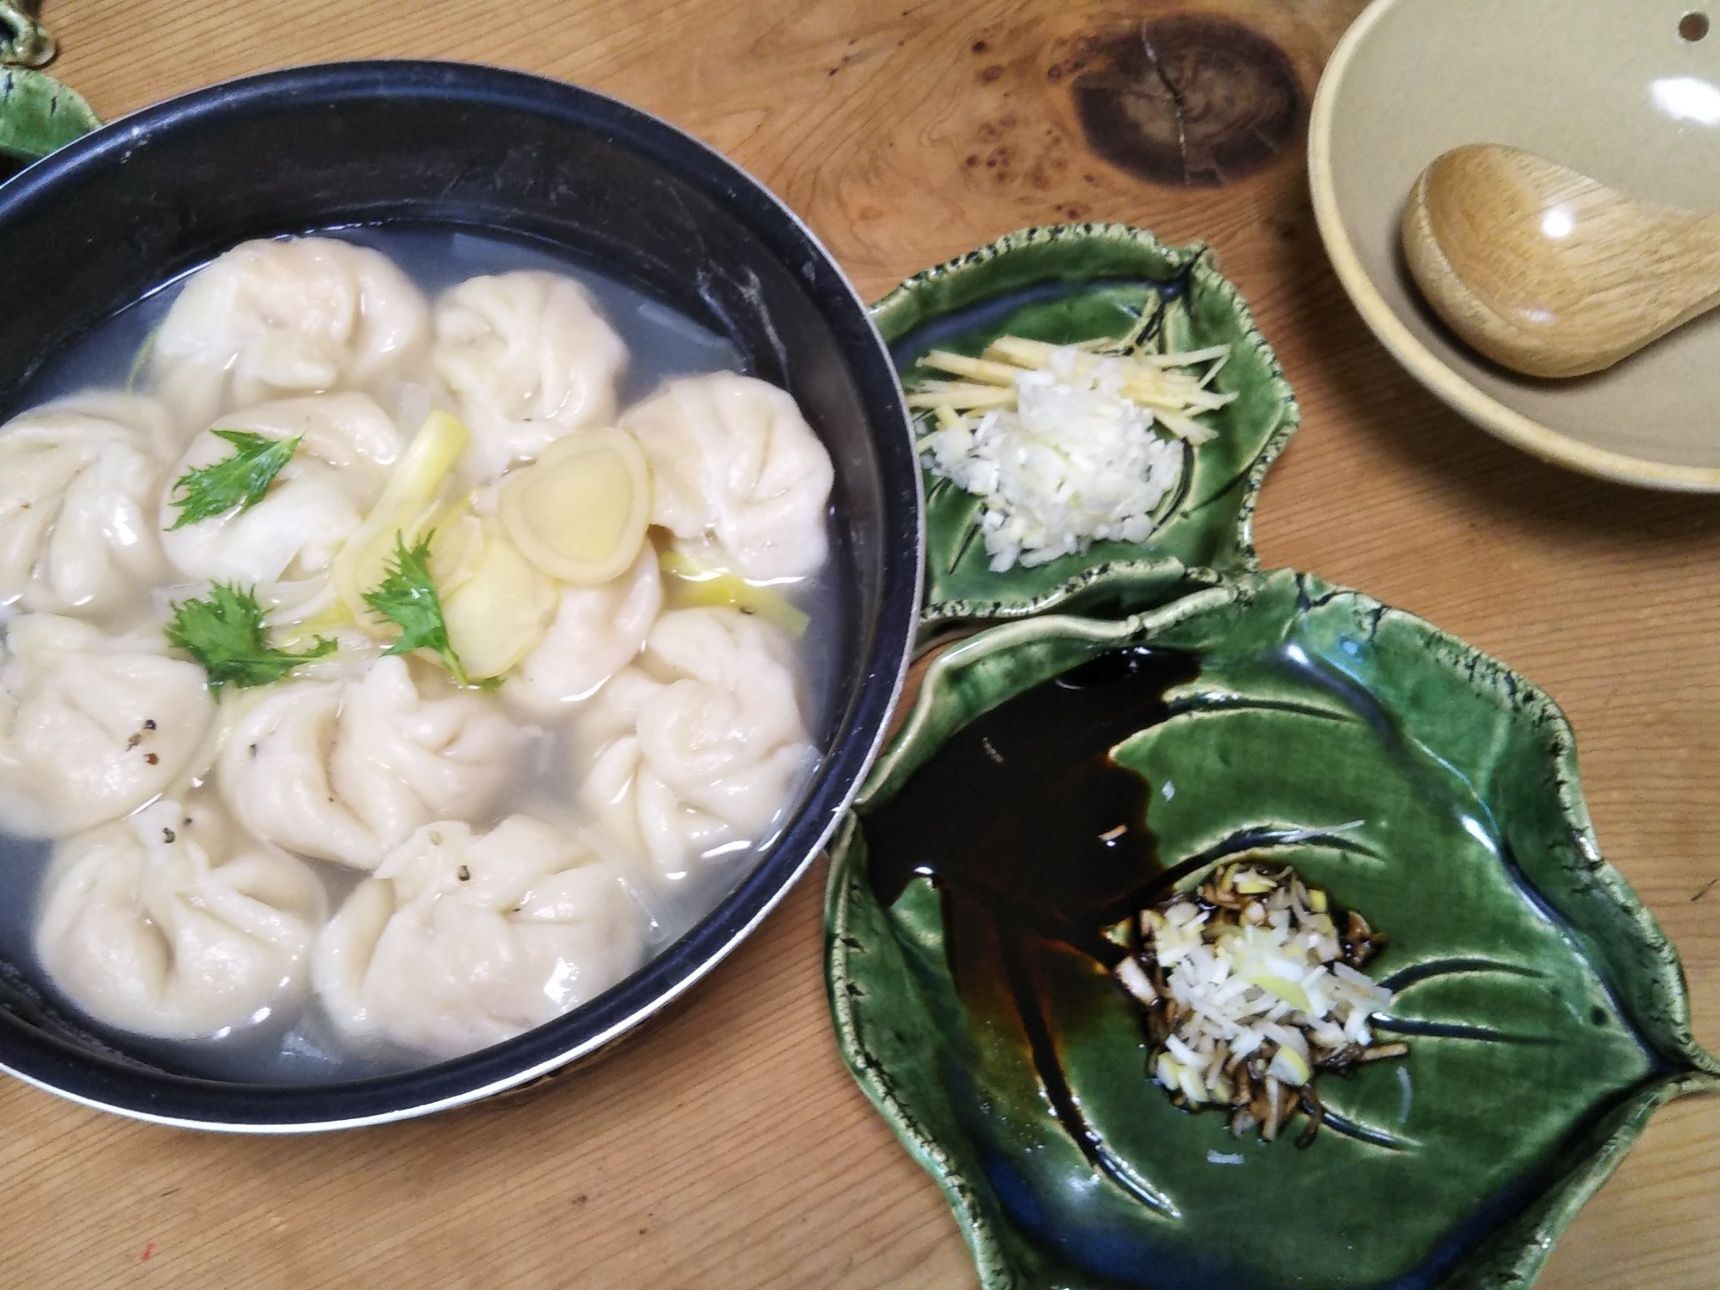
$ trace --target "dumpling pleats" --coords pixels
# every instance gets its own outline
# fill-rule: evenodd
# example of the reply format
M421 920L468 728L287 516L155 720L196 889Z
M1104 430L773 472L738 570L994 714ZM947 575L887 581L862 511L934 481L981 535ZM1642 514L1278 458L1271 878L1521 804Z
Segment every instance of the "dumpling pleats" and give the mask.
M497 1043L558 1017L620 981L644 959L644 919L612 870L563 830L530 816L514 814L484 834L457 820L426 824L393 851L337 912L317 942L312 971L316 987L331 1018L343 1032L357 1039L384 1039L437 1056L453 1056Z
M0 665L0 827L15 834L37 837L60 835L119 818L206 766L215 712L200 666L164 655L165 639L155 633L112 637L85 623L44 613L17 618L8 625Z
M308 985L308 957L325 906L321 884L303 863L278 852L253 848L228 850L221 827L202 809L165 798L123 821L71 838L60 846L49 872L36 933L37 953L55 985L94 1019L123 1030L161 1038L209 1038L268 1020L303 1001Z
M722 372L676 380L622 416L621 425L636 436L650 463L653 477L652 520L686 541L711 540L723 551L733 571L748 579L767 580L807 576L822 567L827 554L827 510L835 473L827 450L807 423L791 395L763 381L733 373Z
M387 257L371 249L324 237L247 241L218 257L189 280L154 336L148 361L155 386L190 425L203 426L239 407L287 397L336 389L375 389L411 370L427 346L429 311L423 295Z
M515 464L533 460L558 438L582 428L607 424L615 416L617 387L627 361L627 350L582 286L570 278L544 271L518 271L468 278L436 301L432 365L473 437L466 458L470 475L491 480Z
M582 715L574 731L576 801L596 822L619 853L648 859L660 877L675 877L715 850L765 842L817 760L801 714L797 682L780 632L728 607L666 612L653 628L640 662L612 678Z
M420 692L405 658L384 656L356 680L291 682L273 687L238 717L225 735L216 771L219 789L238 820L260 838L306 855L369 870L422 823L448 816L475 818L488 807L508 778L526 735L484 696L464 691L432 696Z

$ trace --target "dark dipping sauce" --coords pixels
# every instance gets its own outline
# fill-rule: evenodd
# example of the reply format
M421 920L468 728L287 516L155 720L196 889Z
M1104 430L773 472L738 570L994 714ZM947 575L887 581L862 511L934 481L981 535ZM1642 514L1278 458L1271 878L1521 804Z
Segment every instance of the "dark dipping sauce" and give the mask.
M1551 1072L1585 1099L1531 1156L1518 1143L1507 1092L1482 1091L1486 1113L1498 1120L1497 1143L1477 1138L1476 1157L1496 1148L1516 1169L1494 1174L1489 1163L1454 1162L1486 1188L1459 1201L1441 1184L1416 1189L1430 1213L1405 1214L1401 1227L1417 1247L1400 1258L1393 1241L1394 1215L1374 1200L1375 1180L1350 1172L1373 1156L1333 1154L1300 1178L1278 1150L1241 1186L1190 1174L1191 1162L1165 1166L1180 1191L1175 1205L1118 1150L1087 1113L1067 1071L1106 1068L1120 1049L1085 1058L1092 1035L1116 1036L1120 1008L1139 1017L1141 1104L1170 1105L1148 1071L1148 1014L1114 981L1114 965L1140 947L1137 915L1222 860L1306 845L1376 857L1367 840L1342 831L1247 823L1193 855L1164 849L1147 824L1166 787L1113 760L1111 750L1184 715L1229 707L1288 711L1333 722L1334 753L1372 753L1409 787L1402 826L1436 830L1455 811L1464 837L1487 812L1456 768L1406 740L1388 712L1341 673L1286 656L1293 679L1331 699L1326 703L1198 692L1203 660L1184 652L1139 647L1108 651L1012 697L953 734L889 799L861 810L868 878L878 903L915 934L930 906L920 878L935 892L944 964L924 962L925 939L901 937L910 972L947 967L966 1036L951 1034L940 1058L953 1112L971 1130L984 1174L1010 1225L1058 1268L1054 1283L1181 1286L1441 1285L1479 1245L1570 1170L1628 1098L1685 1065L1656 1055L1597 980L1592 989L1573 975L1546 979L1532 963L1506 964L1507 975L1527 974L1538 1002L1511 1006L1554 1022L1567 1010L1598 1029L1618 1014L1618 1039L1595 1051L1629 1064L1606 1081ZM984 1081L1017 1053L1058 1126L1093 1171L1155 1221L1127 1226L1056 1158L1032 1160L1044 1140L1017 1123L1016 1082L989 1090ZM1320 1133L1374 1144L1383 1188L1410 1168L1443 1180L1445 1162L1377 1124L1351 1122L1327 1105ZM1397 1034L1540 1045L1536 1033L1508 1036L1456 1018L1398 1023ZM1496 855L1537 915L1528 926L1568 926L1518 869L1501 834ZM1413 955L1391 989L1477 963L1434 947L1440 958ZM1313 1276L1299 1269L1305 1256L1329 1273L1347 1262L1381 1277ZM1359 816L1373 809L1363 793L1341 793L1326 805ZM1439 1047L1430 1046L1428 1098L1442 1095ZM949 1022L940 980L928 992L934 1022ZM1334 1189L1332 1209L1310 1216L1297 1206L1320 1205L1323 1185ZM1214 655L1207 675L1222 692L1227 663ZM1119 1082L1095 1085L1096 1106L1108 1104ZM1199 1139L1183 1133L1174 1145L1185 1150ZM1420 843L1404 863L1425 863ZM1410 1114L1407 1080L1399 1126Z
M940 895L949 970L960 998L972 1015L1020 1032L1054 1113L1091 1164L1144 1204L1162 1211L1165 1203L1117 1158L1085 1118L1062 1072L1060 1033L1115 999L1110 971L1133 947L1139 933L1134 914L1157 901L1190 865L1164 868L1145 820L1151 784L1110 757L1113 747L1171 715L1166 693L1198 675L1198 662L1188 653L1138 647L1106 653L1003 702L956 733L892 797L863 816L871 882L881 906L892 906L916 876L928 879Z

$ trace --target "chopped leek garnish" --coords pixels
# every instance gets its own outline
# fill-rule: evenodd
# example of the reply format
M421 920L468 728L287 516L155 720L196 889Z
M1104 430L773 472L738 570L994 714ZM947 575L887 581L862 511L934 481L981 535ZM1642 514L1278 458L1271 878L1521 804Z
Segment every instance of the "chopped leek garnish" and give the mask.
M336 592L358 623L374 630L378 625L367 602L367 594L381 582L396 552L397 539L411 546L430 530L439 493L471 437L467 428L451 415L438 411L432 412L406 449L370 514L337 555L332 571Z
M677 608L728 606L762 618L797 638L803 636L810 622L808 615L778 592L743 579L729 571L708 567L681 551L671 549L660 552L659 567L669 579L665 595L671 606Z

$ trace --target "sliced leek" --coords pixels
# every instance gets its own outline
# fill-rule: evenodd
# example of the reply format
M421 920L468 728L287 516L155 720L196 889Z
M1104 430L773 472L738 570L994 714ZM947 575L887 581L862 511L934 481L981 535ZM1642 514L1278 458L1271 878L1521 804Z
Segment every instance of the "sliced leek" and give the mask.
M438 496L469 440L470 432L459 420L437 410L427 418L392 473L378 502L335 559L332 576L337 594L356 622L377 635L386 631L364 602L364 594L379 584L394 553L397 536L410 545L428 532Z
M393 472L373 513L395 513L402 510L417 510L433 499L470 442L470 431L463 423L449 414L436 409L428 416Z
M803 636L811 620L806 613L775 590L746 581L729 571L706 566L684 552L671 549L660 553L659 565L668 580L665 586L666 601L671 608L728 606L759 617L797 638Z

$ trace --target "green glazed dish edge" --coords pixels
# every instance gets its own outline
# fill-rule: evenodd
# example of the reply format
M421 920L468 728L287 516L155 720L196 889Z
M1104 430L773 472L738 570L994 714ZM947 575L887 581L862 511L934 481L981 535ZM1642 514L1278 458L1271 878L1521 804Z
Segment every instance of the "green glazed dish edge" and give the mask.
M960 621L1010 619L1047 611L1121 613L1152 607L1258 568L1250 524L1263 479L1298 424L1300 411L1276 358L1235 286L1220 274L1205 243L1169 247L1146 230L1111 222L1030 227L912 276L871 307L871 314L909 388L916 382L915 361L932 346L973 355L1004 331L1060 344L1125 334L1145 310L1160 310L1157 340L1183 350L1227 342L1233 350L1216 386L1239 394L1234 404L1209 418L1220 433L1212 442L1188 451L1182 485L1163 508L1156 531L1140 544L1109 541L1038 567L991 572L981 543L972 539L979 501L926 471L927 589L922 638Z
M1070 1042L1067 1077L1114 1133L1147 1132L1126 1158L1173 1197L1187 1191L1191 1232L1210 1205L1214 1155L1288 1186L1300 1167L1361 1180L1333 1190L1302 1236L1278 1234L1291 1260L1329 1258L1327 1223L1403 1224L1431 1241L1443 1222L1456 1233L1418 1274L1380 1256L1346 1283L1492 1287L1531 1283L1559 1233L1618 1164L1656 1107L1678 1095L1720 1088L1720 1065L1694 1042L1681 966L1663 931L1598 849L1577 778L1573 733L1553 701L1506 667L1418 618L1289 570L1244 576L1126 620L1047 616L992 627L947 650L929 666L917 698L834 841L826 910L826 982L841 1052L864 1092L947 1195L987 1287L1124 1283L1072 1258L1000 1191L998 1179L1038 1179L1024 1194L1070 1194L1101 1180L1061 1143L1035 1073L1006 1038L973 1038L941 962L937 894L923 881L885 909L870 884L865 824L957 730L993 706L1095 654L1138 644L1190 651L1202 661L1189 720L1124 740L1114 756L1153 784L1187 765L1199 790L1220 783L1216 811L1211 790L1150 797L1147 825L1170 854L1188 855L1221 824L1247 823L1252 800L1280 791L1270 815L1350 811L1367 800L1382 818L1414 814L1432 782L1463 807L1431 850L1450 870L1462 919L1416 914L1429 905L1404 841L1421 835L1386 829L1379 873L1310 848L1286 857L1349 905L1379 914L1417 985L1402 990L1418 1098L1412 1115L1408 1079L1381 1062L1341 1086L1360 1119L1387 1125L1410 1151L1395 1154L1324 1131L1303 1156L1293 1144L1235 1142L1215 1118L1179 1112L1147 1078L1135 1048L1103 1033ZM1144 1285L1188 1284L1191 1235L1114 1204L1087 1237L1124 1240ZM1340 791L1295 769L1300 742L1352 770ZM1357 710L1385 715L1301 729L1313 707L1342 708L1348 686ZM968 1066L986 1112L978 1117L949 1072ZM1283 662L1298 651L1333 682L1310 683ZM1520 1123L1482 1128L1476 1118L1485 1110L1521 1113ZM1240 755L1267 741L1277 770ZM1466 1180L1488 1188L1451 1215ZM1402 1203L1418 1187L1427 1222ZM1255 767L1234 784L1219 781L1236 764ZM1451 975L1427 966L1431 961L1468 965ZM1390 1125L1403 1082L1401 1127Z

